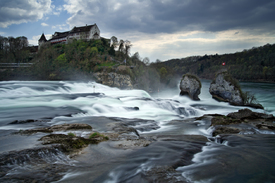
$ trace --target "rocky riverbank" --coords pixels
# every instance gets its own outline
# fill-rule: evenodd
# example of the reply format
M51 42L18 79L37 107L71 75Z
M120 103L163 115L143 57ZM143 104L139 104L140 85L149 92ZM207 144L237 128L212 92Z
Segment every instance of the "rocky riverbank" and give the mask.
M194 155L202 151L207 142L221 141L229 135L240 134L257 134L257 130L275 131L274 116L261 113L254 112L248 109L244 109L225 115L209 114L196 118L192 118L183 120L171 121L170 124L181 124L187 127L196 126L202 121L212 132L212 137L206 137L202 135L189 135L184 133L152 133L152 130L157 130L161 128L157 122L148 120L98 117L89 118L89 124L83 123L67 123L18 131L13 134L25 137L35 137L38 143L35 147L16 151L11 151L6 153L0 154L0 177L1 181L45 182L49 182L61 180L64 174L71 170L74 166L75 160L82 162L88 161L90 167L96 166L97 170L92 169L94 178L88 179L99 182L109 175L105 175L112 166L102 166L112 159L120 158L127 155L133 159L139 161L140 156L145 157L150 157L153 153L166 152L160 156L163 161L154 161L150 169L144 170L144 175L142 179L151 182L183 182L188 181L179 175L181 174L176 168L187 166L194 163L192 160ZM36 172L34 176L25 172L26 166L31 167L32 172ZM16 174L9 173L15 170L24 172ZM23 123L31 123L36 120L28 120ZM140 134L139 132L145 132L150 130L151 133ZM126 165L130 168L136 164ZM94 160L90 161L91 155Z

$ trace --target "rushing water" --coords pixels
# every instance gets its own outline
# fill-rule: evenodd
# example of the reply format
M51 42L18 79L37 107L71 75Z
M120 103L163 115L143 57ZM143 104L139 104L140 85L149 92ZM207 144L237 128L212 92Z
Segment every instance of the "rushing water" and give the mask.
M194 118L207 114L221 114L225 115L243 108L216 101L212 99L208 91L210 82L204 79L200 96L201 101L193 101L186 97L179 96L179 89L175 88L157 93L150 94L142 90L121 90L92 82L40 81L14 81L0 82L0 152L3 156L11 152L25 152L22 156L25 161L15 162L16 158L7 165L9 175L27 176L31 179L36 177L30 172L38 172L44 176L47 181L56 181L48 178L52 175L36 169L47 169L41 165L40 158L47 162L52 162L51 167L64 172L57 180L61 182L73 182L77 181L88 182L149 182L145 174L154 167L172 165L175 161L183 158L183 154L187 155L190 149L195 156L190 158L193 162L177 167L174 177L180 182L275 182L275 136L271 132L255 130L247 135L229 135L219 143L209 140L205 145L186 141L181 135L201 135L211 139L211 129L208 121L195 121ZM56 149L49 152L40 148L37 156L28 155L24 150L37 148L42 146L37 140L44 134L37 134L33 136L23 136L12 133L21 130L66 123L89 123L96 131L103 132L107 130L101 125L114 119L121 120L136 128L141 135L150 136L177 136L177 139L158 141L138 150L127 150L114 148L110 149L110 142L103 142L98 145L91 145L84 150L85 153L72 160L65 156ZM275 115L275 85L263 83L241 83L242 89L254 93L259 102L264 106L265 110L255 109L251 110ZM58 167L54 164L63 164L63 168ZM7 175L0 174L0 180Z

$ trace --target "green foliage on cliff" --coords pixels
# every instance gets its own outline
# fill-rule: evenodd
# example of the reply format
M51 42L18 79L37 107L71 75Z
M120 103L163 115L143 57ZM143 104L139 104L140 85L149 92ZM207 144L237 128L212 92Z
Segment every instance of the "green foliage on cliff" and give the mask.
M107 73L111 72L115 72L119 74L125 74L129 75L135 88L143 89L147 91L157 91L160 86L160 76L155 68L146 65L143 60L139 55L138 52L131 56L130 55L130 50L132 46L131 42L127 40L125 41L121 40L116 43L114 37L110 47L110 40L102 38L98 40L91 40L87 41L83 40L71 40L66 44L56 44L52 45L48 42L43 44L39 49L37 53L32 55L32 58L24 61L34 63L31 68L6 69L6 71L1 71L0 80L18 79L39 80L93 80L93 73L98 72L103 72ZM9 49L1 46L0 56L3 56L4 51ZM11 58L11 53L4 55L6 60ZM117 69L122 66L123 69ZM8 39L4 39L4 41L8 41Z
M66 44L61 44L51 45L48 43L45 44L40 48L36 58L32 61L36 63L34 66L34 76L40 79L46 80L51 79L63 80L66 79L74 79L76 75L80 76L86 75L88 80L90 73L98 70L102 67L105 67L103 63L112 63L110 55L108 54L110 49L109 41L103 38L99 40L92 40L88 41L80 40L73 40Z

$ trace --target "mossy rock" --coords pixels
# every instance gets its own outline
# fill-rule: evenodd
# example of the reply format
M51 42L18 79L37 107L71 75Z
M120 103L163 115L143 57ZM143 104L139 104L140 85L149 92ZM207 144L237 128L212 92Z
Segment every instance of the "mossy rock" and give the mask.
M90 144L96 144L100 142L96 139L86 139L82 137L66 135L64 134L49 134L51 135L47 135L39 139L39 141L43 141L43 145L52 144L57 144L61 145L63 151L66 152L72 152L79 149L86 147Z

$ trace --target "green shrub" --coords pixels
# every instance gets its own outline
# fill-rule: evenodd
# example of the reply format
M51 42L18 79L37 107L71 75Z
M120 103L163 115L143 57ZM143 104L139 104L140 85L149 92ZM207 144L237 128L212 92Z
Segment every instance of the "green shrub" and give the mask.
M89 139L101 137L103 137L103 139L108 140L109 140L109 137L103 135L97 132L95 132L89 136Z
M68 136L74 137L75 135L75 134L71 132L67 134L69 135Z
M100 134L96 132L92 134L89 136L89 139L99 137L100 135Z

